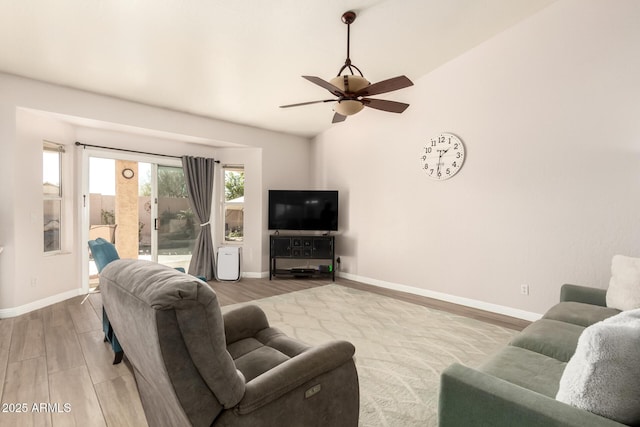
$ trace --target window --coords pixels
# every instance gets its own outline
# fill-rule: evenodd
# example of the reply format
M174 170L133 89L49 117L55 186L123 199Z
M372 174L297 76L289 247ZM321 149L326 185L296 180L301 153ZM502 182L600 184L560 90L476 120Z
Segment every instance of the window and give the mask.
M43 219L44 241L44 253L60 251L62 249L61 243L62 208L63 210L62 193L63 189L61 176L64 147L61 145L49 142L44 142L43 147Z
M243 166L239 166L223 165L224 177L224 194L225 196L223 204L224 222L224 238L225 242L243 242L243 236L244 198L244 185L245 179Z

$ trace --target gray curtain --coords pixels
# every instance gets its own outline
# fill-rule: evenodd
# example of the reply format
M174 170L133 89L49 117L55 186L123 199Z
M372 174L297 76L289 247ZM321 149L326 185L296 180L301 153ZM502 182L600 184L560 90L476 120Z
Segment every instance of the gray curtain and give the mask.
M214 170L215 159L198 157L182 156L182 162L185 179L191 207L200 224L200 229L196 239L188 271L191 275L204 277L208 280L215 278L215 253L211 233L212 228L210 223L213 192Z

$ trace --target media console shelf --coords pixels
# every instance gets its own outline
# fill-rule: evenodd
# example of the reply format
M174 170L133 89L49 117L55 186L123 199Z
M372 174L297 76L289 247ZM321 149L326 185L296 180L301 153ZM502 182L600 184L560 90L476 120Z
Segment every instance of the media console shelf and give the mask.
M300 277L323 276L331 275L332 281L335 281L335 241L334 236L306 235L270 235L270 262L269 281L273 276L282 275L291 275ZM277 268L277 259L324 260L326 264L317 266L319 268Z

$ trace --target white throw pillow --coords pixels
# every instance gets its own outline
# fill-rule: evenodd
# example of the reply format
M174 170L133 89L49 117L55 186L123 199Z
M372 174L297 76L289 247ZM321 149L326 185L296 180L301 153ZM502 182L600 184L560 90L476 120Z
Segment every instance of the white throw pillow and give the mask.
M640 363L640 309L626 311L587 327L579 338L576 351L569 361L561 378L556 399L560 401L616 421L625 424L635 425L640 423Z
M640 258L634 258L621 255L615 255L612 260L612 275L606 297L607 306L613 308L620 310L628 310L640 308Z

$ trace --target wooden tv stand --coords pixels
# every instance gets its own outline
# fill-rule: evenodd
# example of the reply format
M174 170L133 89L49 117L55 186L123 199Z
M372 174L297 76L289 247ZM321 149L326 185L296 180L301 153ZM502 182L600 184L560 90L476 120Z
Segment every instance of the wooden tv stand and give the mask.
M335 281L335 237L326 235L270 235L270 260L269 281L273 276L282 275L288 275L298 277L304 277L331 276L332 281ZM324 260L329 262L324 264L325 268L277 268L277 259Z

